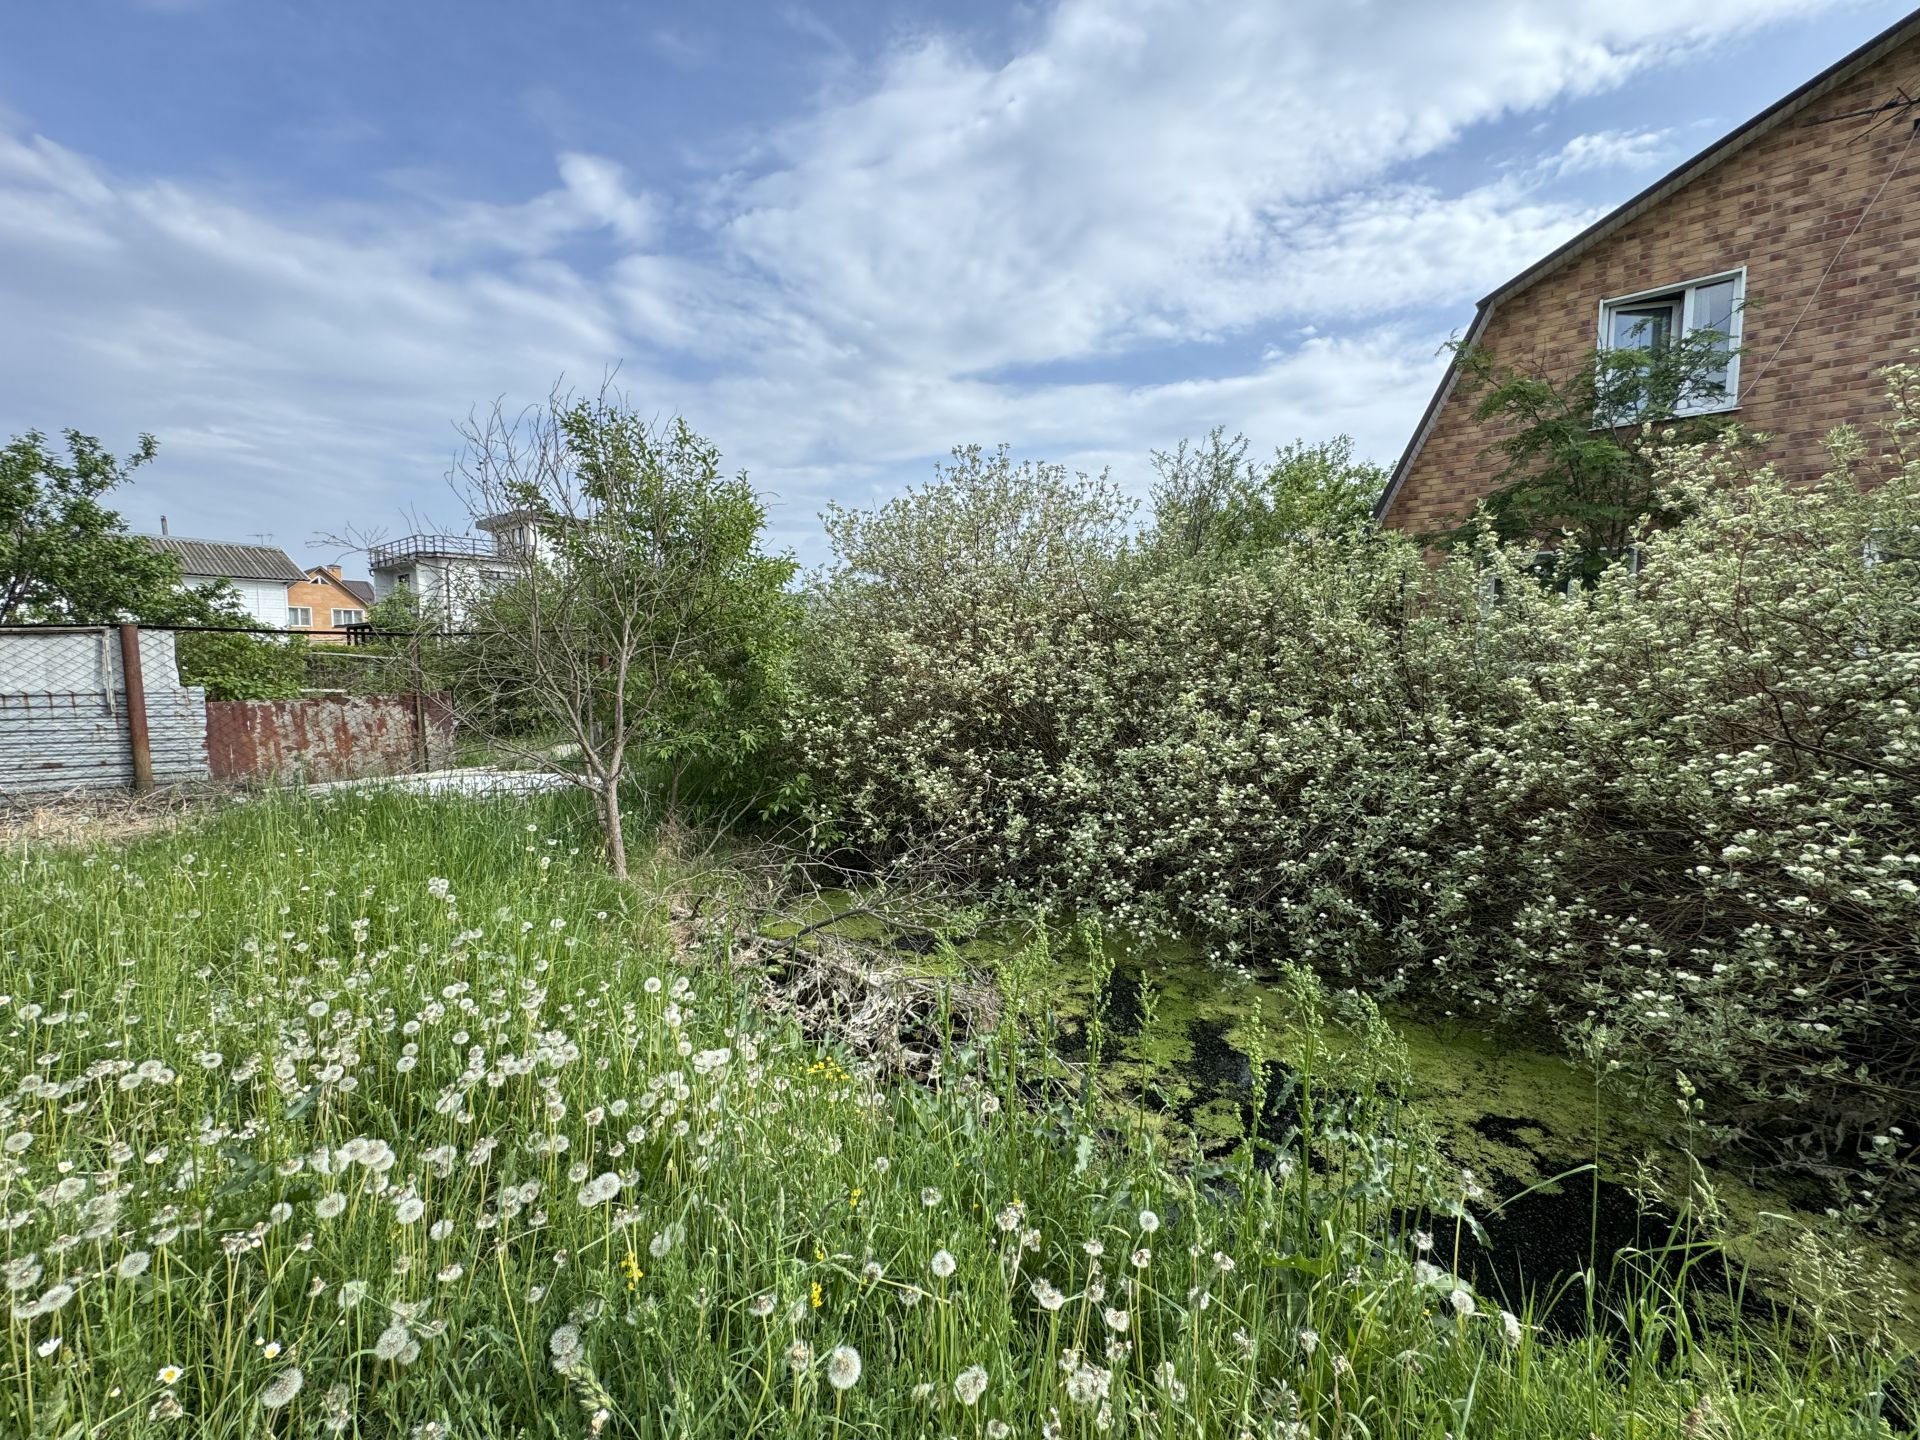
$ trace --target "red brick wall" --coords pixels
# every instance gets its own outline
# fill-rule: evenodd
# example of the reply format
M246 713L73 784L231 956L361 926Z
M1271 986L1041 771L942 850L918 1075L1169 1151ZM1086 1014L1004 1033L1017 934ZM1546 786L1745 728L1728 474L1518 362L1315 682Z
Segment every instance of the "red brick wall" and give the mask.
M1745 266L1747 273L1737 418L1744 427L1773 437L1759 453L1795 477L1814 477L1827 468L1823 439L1836 424L1852 423L1870 440L1885 411L1877 369L1920 343L1920 140L1905 150L1920 112L1895 114L1864 140L1865 119L1818 124L1815 118L1879 104L1901 86L1920 94L1920 39L1899 47L1779 127L1661 201L1586 252L1499 306L1480 339L1503 363L1563 376L1573 370L1596 342L1600 301ZM1501 462L1483 453L1498 432L1472 421L1473 398L1459 389L1449 396L1383 520L1407 531L1427 531L1464 512L1490 489ZM1869 200L1893 177L1821 285L1821 277Z

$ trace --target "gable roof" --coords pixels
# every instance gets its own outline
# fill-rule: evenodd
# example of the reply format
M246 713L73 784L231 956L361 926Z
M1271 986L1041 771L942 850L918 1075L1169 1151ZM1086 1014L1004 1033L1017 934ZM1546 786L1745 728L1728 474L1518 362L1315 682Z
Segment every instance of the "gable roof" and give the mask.
M329 585L344 592L364 607L370 607L374 602L374 591L370 582L344 579L334 573L332 568L326 565L316 565L308 568L301 578L310 583Z
M1680 189L1801 113L1804 109L1904 43L1920 35L1920 11L1916 9L1779 100L1694 155L1480 300L1462 346L1476 345L1500 303L1533 285L1601 242ZM1458 378L1457 355L1438 385L1372 513L1377 521L1384 517L1432 429Z
M229 579L296 581L306 578L306 573L279 547L240 544L194 539L168 535L142 537L157 548L174 556L179 561L183 575L190 577L217 577Z

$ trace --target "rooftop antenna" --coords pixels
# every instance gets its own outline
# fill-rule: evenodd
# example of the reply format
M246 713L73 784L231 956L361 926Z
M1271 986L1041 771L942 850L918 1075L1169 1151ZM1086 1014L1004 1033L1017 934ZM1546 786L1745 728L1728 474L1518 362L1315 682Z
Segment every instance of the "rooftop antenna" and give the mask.
M1894 95L1879 104L1839 113L1813 117L1809 124L1819 125L1866 117L1874 117L1849 143L1857 143L1867 138L1898 115L1909 113L1920 105L1920 99L1912 95L1905 86L1896 86Z

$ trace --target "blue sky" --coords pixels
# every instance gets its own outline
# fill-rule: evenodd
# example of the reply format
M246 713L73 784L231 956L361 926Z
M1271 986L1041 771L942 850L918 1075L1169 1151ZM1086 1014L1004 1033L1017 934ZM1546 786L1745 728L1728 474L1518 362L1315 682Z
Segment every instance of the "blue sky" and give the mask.
M949 447L973 441L1099 470L1144 494L1149 452L1221 424L1265 447L1346 431L1383 463L1397 455L1477 297L1672 165L1898 18L1904 6L1851 0L1325 0L1068 0L1045 4L670 4L593 0L65 0L6 7L0 35L0 434L79 427L123 449L151 430L161 456L121 498L134 527L233 540L267 533L305 562L335 556L317 536L466 526L446 479L457 420L496 397L537 400L561 377L590 386L613 364L636 406L689 418L769 494L774 542L823 560L816 513L827 500L866 504L926 478Z

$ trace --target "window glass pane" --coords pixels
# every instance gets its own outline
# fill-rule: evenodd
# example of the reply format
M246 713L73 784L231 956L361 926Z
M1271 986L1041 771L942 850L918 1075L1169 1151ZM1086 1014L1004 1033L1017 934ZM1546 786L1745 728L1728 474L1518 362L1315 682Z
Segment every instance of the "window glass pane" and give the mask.
M1610 343L1613 348L1663 350L1672 337L1675 307L1671 302L1652 305L1642 304L1618 307L1611 312Z
M1729 278L1699 287L1694 291L1694 314L1693 325L1695 330L1711 330L1730 338L1735 302L1736 279Z
M1707 339L1712 350L1725 357L1730 351L1736 295L1736 281L1730 278L1695 288L1693 295L1693 334ZM1729 368L1724 358L1719 365L1702 373L1700 388L1708 397L1723 398L1728 390Z

